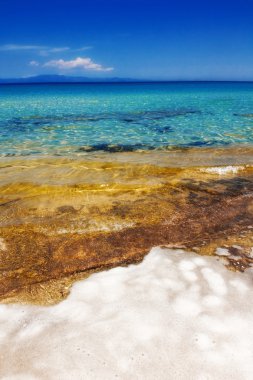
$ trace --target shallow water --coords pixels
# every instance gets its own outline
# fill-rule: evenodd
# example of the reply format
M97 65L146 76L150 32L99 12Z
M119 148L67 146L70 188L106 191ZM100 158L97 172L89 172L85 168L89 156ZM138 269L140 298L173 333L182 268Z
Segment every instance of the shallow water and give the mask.
M109 84L15 85L0 86L0 155L58 154L62 155L95 151L106 151L110 152L161 149L170 149L174 147L211 147L253 144L253 83L198 83L164 84Z
M216 255L217 248L227 249L232 255L225 264L231 269L242 271L253 264L251 253L253 233L253 166L244 164L224 166L195 166L183 165L185 154L181 152L181 167L171 165L170 157L162 157L160 166L156 162L160 155L145 153L146 163L136 163L143 153L130 154L134 162L119 161L119 157L127 153L118 153L114 161L106 161L112 154L108 153L96 160L84 160L80 158L8 158L2 159L0 167L0 260L1 264L0 281L0 300L7 302L20 301L47 304L51 304L66 297L72 283L78 278L84 277L92 272L140 261L153 246L168 245L184 247L205 255ZM187 163L189 164L191 155L188 150Z

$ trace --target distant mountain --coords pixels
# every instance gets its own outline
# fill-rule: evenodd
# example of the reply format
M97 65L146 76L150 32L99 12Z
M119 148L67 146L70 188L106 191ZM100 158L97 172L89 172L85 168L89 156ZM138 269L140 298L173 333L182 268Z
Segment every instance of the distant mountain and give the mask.
M136 82L136 80L135 79L127 78L120 78L116 77L110 78L98 78L82 77L58 75L37 75L39 76L34 76L23 78L0 78L0 84L23 84L28 83L26 84L33 83L85 83L116 82L114 83L121 82Z
M207 83L218 83L220 82L225 83L244 82L248 82L252 83L253 81L249 81L217 80L156 80L144 79L128 78L112 77L106 78L90 77L76 76L54 75L36 75L38 76L33 76L22 78L0 78L0 84L28 84L39 83L37 84L44 83L123 83L121 82L130 83L134 83L138 82L143 83L148 82L152 83L156 82L185 83L196 83L200 82Z

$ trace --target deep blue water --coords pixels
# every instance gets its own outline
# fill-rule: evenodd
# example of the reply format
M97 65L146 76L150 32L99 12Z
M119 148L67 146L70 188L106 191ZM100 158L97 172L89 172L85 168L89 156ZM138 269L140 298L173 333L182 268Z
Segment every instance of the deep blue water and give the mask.
M144 84L80 84L4 85L0 86L0 155L53 154L69 154L95 150L118 151L116 150L129 151L139 149L167 149L171 147L187 147L226 146L236 144L253 144L253 83L160 83Z

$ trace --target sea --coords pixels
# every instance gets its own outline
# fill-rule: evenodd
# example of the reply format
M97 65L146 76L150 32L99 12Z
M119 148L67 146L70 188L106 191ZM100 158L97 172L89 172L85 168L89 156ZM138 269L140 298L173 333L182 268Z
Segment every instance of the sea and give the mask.
M156 83L56 84L8 85L0 86L0 156L48 155L72 155L95 151L117 152L159 150L170 150L175 148L208 147L223 147L237 145L253 145L253 83L208 83L200 82L198 83Z

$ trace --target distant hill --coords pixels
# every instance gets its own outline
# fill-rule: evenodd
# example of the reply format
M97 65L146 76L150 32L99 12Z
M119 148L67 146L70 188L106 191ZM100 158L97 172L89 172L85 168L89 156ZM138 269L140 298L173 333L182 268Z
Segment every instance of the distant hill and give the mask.
M90 77L76 76L54 75L39 75L22 78L0 78L0 84L16 84L51 83L123 83L146 83L159 83L169 83L216 83L233 83L242 82L252 83L253 81L249 81L217 80L156 80L144 79L128 78L112 77L106 78Z
M58 75L37 75L39 76L34 76L23 78L0 78L0 84L22 84L28 83L26 84L33 83L90 83L111 82L135 82L136 80L135 79L125 78L120 78L116 77L110 78L98 78L82 77Z

